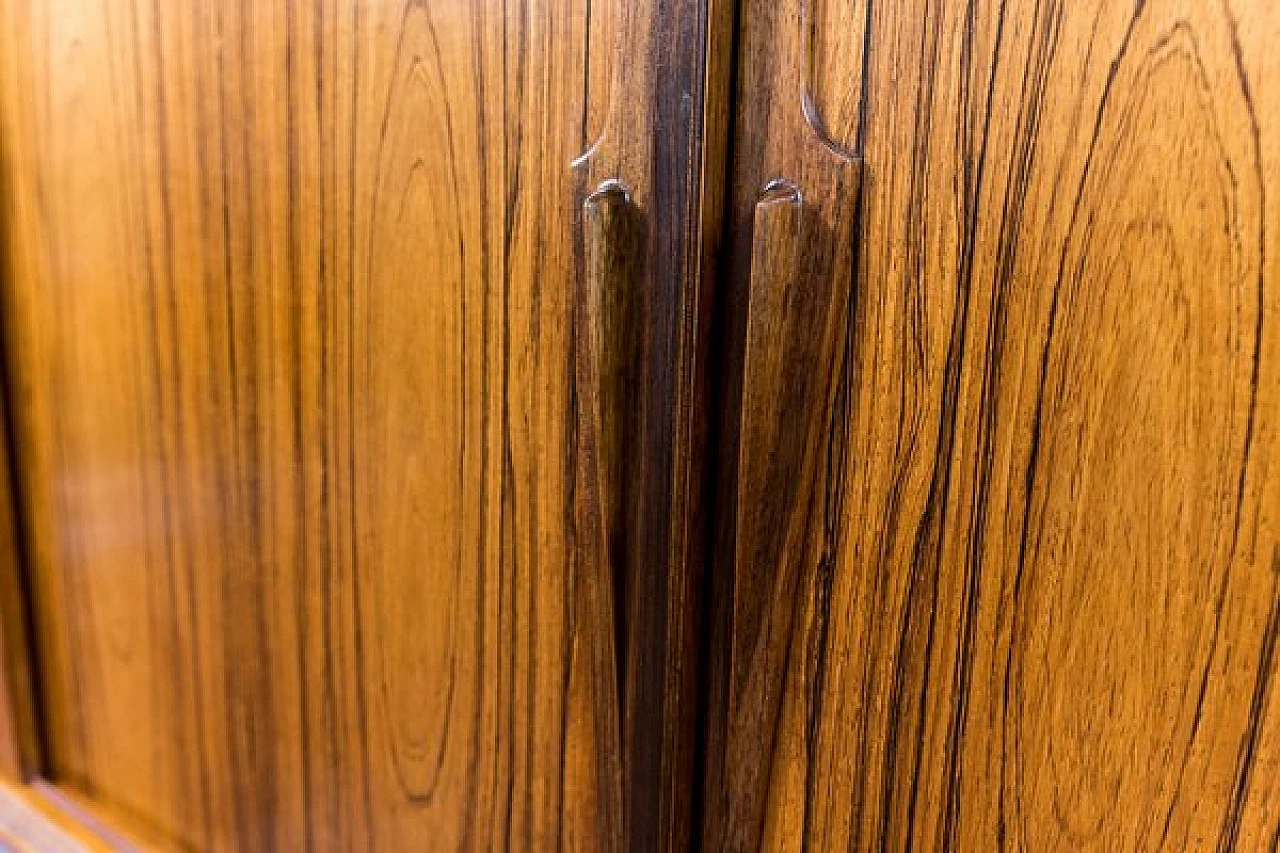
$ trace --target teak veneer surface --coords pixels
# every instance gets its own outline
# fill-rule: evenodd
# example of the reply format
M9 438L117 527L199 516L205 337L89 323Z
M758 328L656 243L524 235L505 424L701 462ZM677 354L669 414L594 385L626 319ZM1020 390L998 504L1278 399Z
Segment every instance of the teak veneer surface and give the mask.
M5 601L31 594L37 691L24 687L24 625L5 608L1 770L30 771L183 849L681 850L698 828L704 851L1277 850L1280 838L1280 51L1280 8L1264 0L759 0L173 3L0 0L0 125L5 371L18 497L13 538L28 564L0 573ZM712 555L706 598L698 590L702 554Z
M1280 7L1264 0L967 0L746 0L741 6L730 226L716 558L704 845L706 851L1276 850L1280 839L1280 317ZM760 189L775 178L796 182L815 216L832 209L828 187L805 177L814 138L864 163L855 252L860 253L831 428L807 433L803 411L751 388L758 226ZM746 463L767 442L796 458L824 457L822 483L806 484L808 523L820 547L761 558L760 531L743 526L744 510L785 499ZM773 439L757 431L777 409L793 428ZM770 661L785 661L787 681L759 676ZM794 69L808 56L805 89L797 96Z
M694 403L708 314L699 279L711 261L702 240L702 184L721 187L722 144L704 137L704 49L711 26L706 4L538 0L252 2L8 0L0 5L6 269L5 328L36 609L50 778L190 849L682 850L690 837L696 682L695 591L702 429ZM584 273L582 202L607 177L625 182L642 219L635 380L627 389L627 492L615 496L626 532L626 569L601 564L581 524L579 405L587 395L575 372L577 282ZM618 574L622 601L596 612L585 578Z

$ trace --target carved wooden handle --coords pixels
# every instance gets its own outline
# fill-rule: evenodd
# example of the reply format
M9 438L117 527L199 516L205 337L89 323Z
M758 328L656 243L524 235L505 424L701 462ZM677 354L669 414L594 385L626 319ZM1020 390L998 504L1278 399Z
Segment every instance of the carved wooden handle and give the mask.
M622 851L623 828L620 693L623 631L619 612L627 563L620 541L626 522L626 446L629 418L627 395L637 360L637 304L642 254L637 213L624 185L607 180L583 204L584 266L576 301L576 341L574 365L577 393L577 458L575 503L578 542L572 594L573 642L569 696L568 738L582 747L585 758L567 757L567 784L582 796L594 797L595 829L591 844L606 850Z
M639 360L639 291L643 256L639 216L626 188L614 179L604 182L583 204L585 272L579 306L577 361L580 459L590 468L590 480L583 495L596 534L601 581L609 586L613 594L612 630L615 636L619 683L625 650L624 611L631 567L622 540L627 525L627 442L635 417Z
M825 440L830 428L834 379L842 364L849 280L834 280L823 252L828 235L822 235L814 210L807 210L800 190L789 183L775 182L766 188L755 209L744 361L736 511L736 560L739 576L746 573L771 587L770 593L745 600L769 603L737 623L776 638L790 633L797 587L809 562L825 457ZM769 643L757 647L764 657L753 661L753 677L760 677L761 710L777 705L775 692L781 693L786 650L783 644Z
M737 508L737 559L740 564L775 566L786 559L789 544L805 523L795 515L805 501L804 470L812 454L807 452L819 428L814 411L820 391L814 387L831 365L821 361L823 346L815 315L825 288L822 283L803 281L800 263L804 206L800 189L781 181L769 185L755 207L744 356Z
M616 181L605 181L583 204L585 269L579 301L577 363L580 443L595 471L591 498L596 504L606 551L612 552L610 543L619 527L626 417L624 397L636 360L636 309L640 254L637 216L625 186Z
M845 357L854 266L857 172L847 195L826 194L821 203L808 202L798 187L782 180L770 183L759 198L754 215L744 352L735 513L734 578L734 641L737 673L731 686L726 774L742 783L731 835L744 839L743 848L757 845L765 820L769 773L758 773L759 739L767 736L782 740L776 755L798 748L793 738L805 736L804 709L810 687L808 657L814 595L833 559L834 546L826 516L839 501L843 426L838 393Z

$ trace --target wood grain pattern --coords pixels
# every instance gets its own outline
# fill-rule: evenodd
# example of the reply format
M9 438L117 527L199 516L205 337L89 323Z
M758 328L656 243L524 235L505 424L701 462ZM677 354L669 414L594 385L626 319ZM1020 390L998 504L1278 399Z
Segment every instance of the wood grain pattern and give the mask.
M723 144L705 139L701 105L707 20L702 3L523 2L113 3L9 0L0 14L7 221L6 338L14 373L53 779L191 849L683 849L689 832L693 746L700 409L695 403L705 325L701 187ZM632 401L641 418L630 452L642 476L625 504L628 558L643 568L625 590L618 697L581 702L579 662L598 668L613 631L581 610L584 578L600 567L581 526L577 288L584 271L581 201L605 177L626 181L646 228L640 377Z
M798 703L802 738L734 731L734 691L751 673L740 646L761 627L744 617L770 600L734 551L732 511L743 483L726 482L719 497L715 651L708 746L706 850L1274 850L1280 843L1280 723L1276 647L1280 624L1280 205L1280 70L1266 48L1280 35L1280 11L1259 0L1103 2L909 0L866 4L866 58L821 71L827 99L819 124L865 159L859 267L843 393L843 466L833 465L825 489L840 499L813 524L834 542L829 581L814 597L818 638L803 620L765 641L802 652L813 682L786 682L783 703ZM771 143L794 118L790 89L773 91L779 45L793 42L798 4L747 1L743 14L728 303L730 345L741 348L746 331L750 215L760 184L776 175ZM721 467L730 482L739 448L740 375L728 383ZM756 774L735 773L735 748L753 733ZM759 800L786 819L783 834L755 816ZM837 17L854 5L814 0Z

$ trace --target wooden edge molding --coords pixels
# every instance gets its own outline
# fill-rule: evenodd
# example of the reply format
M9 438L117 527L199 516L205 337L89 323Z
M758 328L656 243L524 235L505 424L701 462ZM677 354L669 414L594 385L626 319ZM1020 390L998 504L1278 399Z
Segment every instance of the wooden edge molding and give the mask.
M40 851L44 853L70 853L110 849L98 844L96 838L73 823L69 825L55 814L51 814L49 804L41 802L39 794L31 787L6 783L0 783L0 847L7 850L22 851Z
M168 847L161 840L101 805L45 781L37 780L29 784L0 783L0 848L26 853L151 853Z
M67 787L38 778L27 787L36 806L44 810L69 831L73 830L90 840L99 849L129 853L148 853L172 849L173 840L148 827L137 819L110 804Z

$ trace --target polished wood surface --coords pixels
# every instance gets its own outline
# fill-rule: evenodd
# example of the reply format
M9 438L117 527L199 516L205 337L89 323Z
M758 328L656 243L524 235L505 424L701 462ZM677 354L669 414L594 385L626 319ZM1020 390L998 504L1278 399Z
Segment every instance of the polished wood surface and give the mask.
M743 553L737 505L753 486L735 461L762 436L748 417L742 365L726 359L706 787L706 850L1273 850L1280 842L1280 692L1275 685L1280 614L1280 156L1280 9L1261 0L1120 2L746 1L742 8L726 307L726 351L747 351L754 294L752 217L765 181L786 175L786 153L810 130L865 162L858 243L861 256L848 322L850 351L837 389L841 417L823 441L834 476L808 534L829 540L831 565L800 549L788 556L811 561L789 602L802 617L773 630L756 615L787 600L779 561ZM804 95L780 70L810 31ZM752 678L769 655L802 674L783 683ZM749 702L785 709L744 732L740 710ZM847 21L849 33L815 32L807 21Z
M5 335L12 375L52 780L191 849L683 850L689 836L694 746L701 414L707 300L699 278L711 267L700 194L723 165L723 141L706 138L702 104L707 13L702 3L543 2L101 3L5 0L0 31L6 220ZM607 178L625 182L644 227L637 377L629 399L628 466L640 473L621 495L626 556L620 569L584 531L582 415L577 289L586 270L582 200ZM615 619L596 609L599 574L625 578Z
M0 505L4 704L0 704L0 771L47 773L57 794L167 847L198 849L686 850L700 816L702 850L1275 850L1280 840L1280 159L1280 12L1266 1L777 0L170 3L0 0L0 156L3 334L18 503ZM27 617L34 626L35 691L23 687Z

